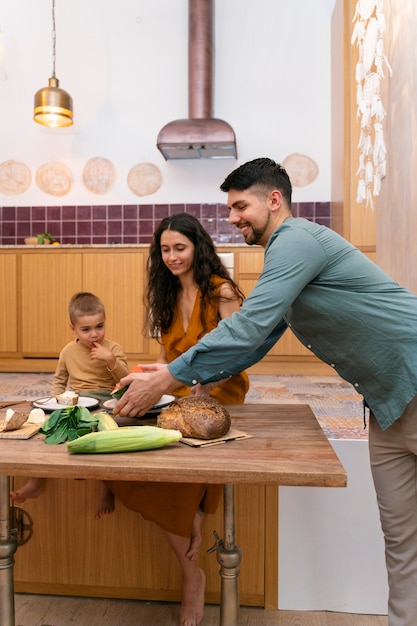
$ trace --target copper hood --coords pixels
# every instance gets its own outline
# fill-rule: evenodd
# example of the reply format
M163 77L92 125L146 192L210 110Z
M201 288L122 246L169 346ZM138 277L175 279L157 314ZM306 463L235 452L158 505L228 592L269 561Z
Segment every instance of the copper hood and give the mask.
M189 94L188 93L189 118L176 120L165 125L159 133L157 140L157 146L166 160L175 159L224 158L237 158L237 153L235 135L233 129L227 122L212 117L213 69L213 0L189 0L188 82Z

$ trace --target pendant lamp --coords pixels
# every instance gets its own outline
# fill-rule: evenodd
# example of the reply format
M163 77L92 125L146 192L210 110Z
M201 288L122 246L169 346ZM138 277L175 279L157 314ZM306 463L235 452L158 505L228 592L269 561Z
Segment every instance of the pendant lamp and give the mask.
M52 75L49 79L49 86L38 90L34 97L34 115L33 119L38 123L45 126L57 128L69 126L73 124L73 105L71 96L64 90L59 87L59 81L55 75L56 38L55 19L55 0L52 0L52 23L53 27L52 34L52 59L53 63L52 70Z

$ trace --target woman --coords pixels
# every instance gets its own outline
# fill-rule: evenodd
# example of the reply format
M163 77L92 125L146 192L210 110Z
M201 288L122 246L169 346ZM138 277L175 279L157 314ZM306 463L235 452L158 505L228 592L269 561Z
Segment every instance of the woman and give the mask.
M239 309L244 297L239 287L234 283L215 250L212 240L196 218L189 214L181 213L163 219L154 234L147 265L148 279L146 298L147 310L151 336L158 339L162 349L157 362L161 368L192 346L205 334L217 326L218 322ZM201 525L205 513L215 513L223 489L221 485L180 484L172 483L121 483L113 482L108 484L117 497L129 508L141 513L143 517L158 524L164 533L180 564L183 582L183 594L180 615L180 626L198 626L203 618L204 604L205 575L197 563L198 552L201 541ZM244 372L228 379L204 386L197 385L191 389L183 385L174 391L176 395L209 395L223 404L243 403L249 386L248 375ZM156 365L139 365L144 369L153 369Z

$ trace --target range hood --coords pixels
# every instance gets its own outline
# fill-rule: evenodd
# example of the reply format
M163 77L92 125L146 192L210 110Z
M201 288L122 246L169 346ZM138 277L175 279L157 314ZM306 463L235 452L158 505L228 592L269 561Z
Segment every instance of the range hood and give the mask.
M213 68L213 0L189 0L189 9L188 76L188 94L189 118L176 120L165 125L159 133L157 140L157 146L166 160L177 159L224 158L237 158L235 134L231 126L223 120L212 117Z

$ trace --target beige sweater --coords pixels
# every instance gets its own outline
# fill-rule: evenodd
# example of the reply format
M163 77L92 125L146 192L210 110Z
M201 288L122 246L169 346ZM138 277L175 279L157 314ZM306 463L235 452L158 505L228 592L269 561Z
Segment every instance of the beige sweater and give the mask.
M92 360L90 356L90 350L80 345L77 339L64 346L60 354L51 389L51 395L55 396L64 392L67 386L75 392L92 391L112 391L119 380L128 374L129 370L126 357L120 345L113 341L104 338L102 345L111 351L116 358L116 365L110 372L105 363L99 360Z

